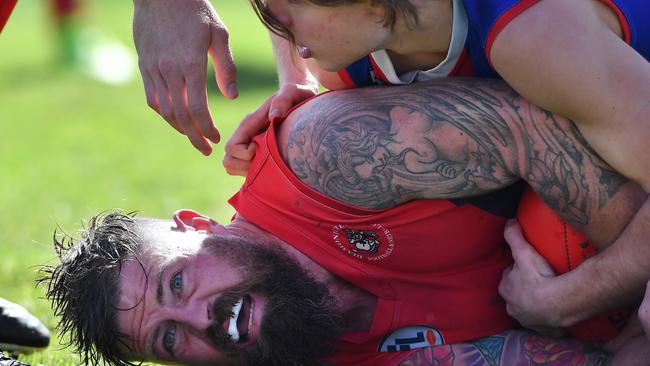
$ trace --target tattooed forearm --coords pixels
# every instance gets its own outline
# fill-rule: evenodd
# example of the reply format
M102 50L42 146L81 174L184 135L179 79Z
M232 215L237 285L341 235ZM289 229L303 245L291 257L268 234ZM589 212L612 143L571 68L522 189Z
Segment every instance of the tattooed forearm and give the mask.
M407 87L373 88L334 93L320 97L303 107L295 118L283 152L288 164L301 179L314 188L335 198L366 208L384 208L418 198L456 198L479 195L505 187L522 177L558 212L571 223L582 225L588 224L590 211L602 205L618 191L625 180L609 168L586 143L576 128L568 120L544 111L532 105L503 84L493 81L464 79L411 85Z
M609 357L607 353L590 343L570 338L555 338L539 335L533 332L520 330L511 330L490 337L482 338L472 342L435 346L412 351L398 364L402 366L426 366L485 365L495 366L502 365L555 365L598 366L605 365Z

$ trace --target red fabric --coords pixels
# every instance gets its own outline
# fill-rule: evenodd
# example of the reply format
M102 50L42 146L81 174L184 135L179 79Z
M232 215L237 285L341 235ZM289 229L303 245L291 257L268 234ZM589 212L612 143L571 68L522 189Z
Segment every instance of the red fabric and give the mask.
M8 20L10 15L12 12L17 2L17 0L0 0L0 32L2 31Z
M415 325L427 325L439 330L444 343L456 343L494 334L514 326L514 321L507 315L497 290L502 271L512 262L503 240L504 218L493 215L471 205L457 206L446 200L413 201L388 210L371 210L354 207L326 196L303 184L284 163L278 151L274 129L280 122L276 121L266 133L255 138L256 154L242 189L229 201L242 216L293 246L333 273L377 296L378 302L370 332L344 335L340 353L332 360L338 365L389 365L404 358L404 352L378 352L386 337L396 330ZM357 233L364 231L372 233L369 241L378 245L374 248L353 245L353 231ZM429 331L426 340L434 340Z
M584 235L567 224L532 190L528 189L525 193L520 203L517 218L527 239L531 244L549 263L557 274L565 273L575 268L586 259L596 253L596 249ZM633 310L627 308L620 308L584 321L568 329L569 333L575 337L586 340L602 343L610 340L617 336Z
M338 70L338 75L344 83L346 87L352 89L357 88L357 87L356 83L352 80L348 72L345 68L344 68L339 71Z
M448 76L467 77L476 76L476 71L475 73L474 67L468 54L467 48L464 48L461 54L454 67Z

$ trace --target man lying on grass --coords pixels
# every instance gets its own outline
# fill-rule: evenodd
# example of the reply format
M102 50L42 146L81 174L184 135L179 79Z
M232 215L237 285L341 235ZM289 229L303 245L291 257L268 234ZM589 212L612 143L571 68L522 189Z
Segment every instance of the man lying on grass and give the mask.
M186 364L253 365L371 365L534 364L545 360L588 365L604 364L611 356L592 344L571 338L552 338L518 328L497 291L503 271L514 263L502 235L516 208L525 181L566 220L585 232L600 249L613 243L633 217L646 194L612 170L593 153L570 121L536 108L499 82L466 79L425 83L405 87L373 88L324 94L295 109L282 123L278 122L256 139L257 153L242 189L230 201L238 215L226 226L189 210L178 211L172 221L134 217L123 213L106 213L92 219L83 238L57 241L61 264L48 270L48 295L61 322L60 326L87 363L98 363L100 356L117 365L148 360ZM594 304L571 318L577 321L593 314ZM513 256L519 260L529 248L514 244ZM618 304L620 299L603 299L599 309ZM644 346L626 350L632 358L646 351ZM584 296L576 292L567 302L580 302ZM518 227L510 222L506 230L516 232Z

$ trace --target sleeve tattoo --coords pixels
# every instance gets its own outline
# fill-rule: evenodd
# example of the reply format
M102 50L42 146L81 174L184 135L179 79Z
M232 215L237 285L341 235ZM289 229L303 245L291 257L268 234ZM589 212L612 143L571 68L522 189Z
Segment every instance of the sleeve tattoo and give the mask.
M551 338L528 331L513 330L465 343L427 347L412 351L400 362L398 366L443 366L466 365L528 365L535 366L539 365L556 366L564 365L587 366L603 366L607 364L609 355L601 349L590 343L570 338Z
M332 197L361 207L377 209L386 208L414 199L449 199L480 195L506 187L522 177L566 220L575 225L588 225L590 211L602 207L626 181L597 156L570 121L532 105L499 81L456 78L456 80L414 84L406 87L370 88L328 94L315 99L303 107L294 119L283 154L288 164L298 177L313 188Z

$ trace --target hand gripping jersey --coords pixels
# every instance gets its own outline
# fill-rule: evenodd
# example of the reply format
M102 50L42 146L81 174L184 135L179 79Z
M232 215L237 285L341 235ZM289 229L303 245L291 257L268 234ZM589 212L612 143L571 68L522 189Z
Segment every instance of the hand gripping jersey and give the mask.
M385 51L374 52L339 72L341 79L351 88L379 84L401 84L449 76L474 76L500 78L491 65L489 57L493 42L501 30L512 20L541 0L453 0L453 23L452 38L447 57L440 65L430 70L413 71L402 75L396 74L389 57ZM645 58L650 61L650 0L600 0L616 13L623 31L623 39Z
M0 33L8 20L9 17L17 2L17 0L0 0Z
M503 239L503 230L507 217L513 217L523 186L516 185L490 195L465 201L433 200L412 201L390 209L373 210L354 207L325 196L301 182L285 164L279 153L273 124L267 132L255 138L257 150L246 180L242 188L230 201L236 210L249 221L287 242L341 278L375 295L378 300L371 328L368 332L343 335L340 352L331 359L337 365L392 365L403 359L406 351L433 345L457 343L493 334L513 327L515 323L506 313L504 303L497 290L502 271L513 262Z

